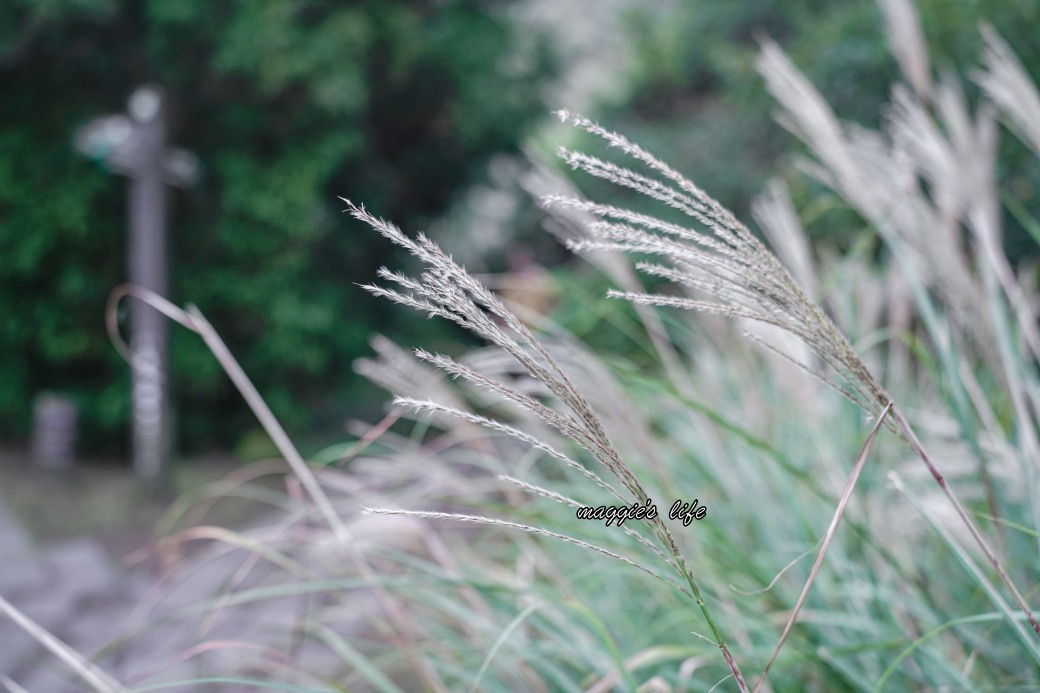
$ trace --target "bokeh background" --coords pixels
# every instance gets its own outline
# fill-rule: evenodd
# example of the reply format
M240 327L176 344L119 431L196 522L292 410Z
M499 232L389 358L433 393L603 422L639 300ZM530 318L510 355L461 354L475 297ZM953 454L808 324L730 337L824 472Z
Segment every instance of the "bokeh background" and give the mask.
M394 505L434 502L519 518L593 541L624 540L494 480L515 469L582 499L586 491L524 448L389 407L384 383L463 402L475 412L514 417L464 384L439 380L391 344L461 354L513 384L524 378L483 350L479 338L366 293L380 266L416 271L415 261L344 212L343 195L414 234L424 230L483 281L548 326L631 460L655 479L655 498L692 491L710 500L713 520L680 535L714 602L725 604L742 660L761 670L798 593L846 473L871 425L857 410L760 352L727 321L644 311L603 297L618 275L570 254L559 241L565 225L538 206L536 194L573 185L591 198L641 210L661 206L569 170L554 156L557 145L602 152L602 144L552 115L560 107L583 113L656 153L751 225L756 198L803 226L821 273L803 267L823 305L943 454L975 517L986 524L1020 584L1035 587L1035 512L1024 492L1037 483L1030 456L1035 413L1022 403L1036 370L1013 322L991 335L985 318L1004 315L1001 295L983 295L971 225L936 207L936 227L902 231L927 250L940 226L969 291L948 296L940 275L912 298L870 210L804 173L809 148L775 123L776 100L760 74L762 43L776 40L855 135L892 126L891 85L903 79L878 4L869 0L252 0L8 0L0 5L0 594L16 580L58 633L83 648L100 646L99 630L152 586L116 573L113 558L133 557L157 583L194 559L181 545L197 541L213 554L234 543L285 554L256 575L234 563L193 592L196 603L225 594L230 573L272 589L284 629L260 680L295 678L294 652L324 642L370 684L386 673L403 685L488 678L498 691L559 680L576 690L616 688L622 656L646 680L699 690L727 675L711 645L689 641L688 603L564 546L493 531L481 533L419 521L379 527L366 546L402 542L385 575L426 575L397 590L414 629L376 636L343 626L338 609L369 602L377 578L357 589L318 512L199 336L170 325L174 461L159 495L137 483L130 463L130 371L105 334L105 299L127 276L127 180L75 151L74 134L94 117L125 111L128 97L140 84L161 84L169 100L169 142L198 156L201 176L190 188L168 190L170 300L201 307L355 527L370 496ZM964 577L949 524L920 520L945 501L924 495L931 478L907 471L906 452L891 435L877 444L886 466L868 469L787 661L776 690L866 690L894 675L892 691L933 685L1035 683L1037 670L1000 624L984 578ZM986 101L979 88L983 22L1003 37L1035 82L1040 75L1040 5L1034 0L920 0L915 2L940 93L958 83L971 112ZM1035 299L1040 226L1040 162L1004 115L995 165L1004 247L1023 305ZM55 394L73 403L77 414L72 469L42 469L31 455L36 405ZM983 174L951 156L946 180L912 171L905 198L929 211L946 199L941 185ZM934 298L956 319L959 299L969 299L971 320L949 321L958 358L932 358L946 346L916 309ZM17 661L6 644L26 641L0 614L0 674L37 675L47 658ZM95 600L88 609L78 559L99 563ZM253 604L245 600L226 637L252 635ZM400 663L401 650L420 659L437 649L436 677ZM22 577L6 563L12 528L26 548ZM890 469L909 480L905 499L885 484ZM533 596L568 616L535 615ZM298 610L300 584L322 597ZM193 665L196 629L180 633ZM348 582L322 587L315 575ZM41 582L65 570L65 584Z
M753 66L757 36L770 36L784 45L843 118L873 124L897 70L882 30L880 11L872 2L601 2L593 14L574 1L317 2L278 0L250 3L11 0L0 11L0 257L0 437L15 445L29 440L34 399L50 391L71 395L79 410L79 452L85 456L126 456L130 376L102 328L107 292L126 278L126 181L75 154L72 133L93 117L122 110L132 89L150 81L166 87L171 103L170 141L199 155L203 179L189 190L170 192L171 300L195 303L211 318L285 425L314 444L336 437L342 420L379 407L382 397L351 369L376 330L406 343L462 338L399 310L383 308L357 287L390 259L392 249L341 215L343 194L410 230L429 229L478 271L506 270L517 251L552 267L566 259L539 228L539 215L518 184L527 150L551 162L554 108L580 109L660 153L742 217L767 179L790 168L792 141L771 119L772 104ZM182 458L214 450L256 454L264 439L200 339L173 330L172 351L176 449ZM981 48L977 25L983 18L995 26L1029 68L1040 61L1034 35L1036 2L919 2L925 32L939 70L970 64ZM1040 173L1014 138L1004 138L1002 156L1018 201L1033 210ZM835 206L801 177L789 176L796 201ZM806 229L834 240L835 228L855 228L855 219L830 216ZM1013 254L1030 253L1028 238L1012 218L1008 239Z

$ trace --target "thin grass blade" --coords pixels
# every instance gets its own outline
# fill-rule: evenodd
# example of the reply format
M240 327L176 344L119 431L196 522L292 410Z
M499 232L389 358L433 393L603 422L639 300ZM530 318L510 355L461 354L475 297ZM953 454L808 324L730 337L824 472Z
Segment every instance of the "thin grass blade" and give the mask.
M126 688L103 670L63 642L0 596L0 613L10 619L18 626L72 670L97 693L125 693Z
M892 407L893 403L889 402L878 417L872 430L858 455L841 495L833 517L824 537L823 543L800 595L788 619L787 623L774 651L754 688L753 693L758 691L790 633L799 613L807 598L810 589L817 575L836 532L849 500L862 471L876 435Z

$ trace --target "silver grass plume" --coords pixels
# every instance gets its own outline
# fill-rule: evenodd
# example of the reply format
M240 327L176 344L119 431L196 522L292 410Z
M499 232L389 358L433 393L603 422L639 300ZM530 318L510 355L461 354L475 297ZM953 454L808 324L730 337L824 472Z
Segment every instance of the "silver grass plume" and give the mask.
M624 488L620 491L588 469L592 482L628 503L643 504L650 502L648 493L608 437L599 417L559 364L525 324L492 293L423 233L412 239L394 225L375 216L346 198L340 198L349 206L346 211L419 259L427 267L417 279L380 267L378 277L395 286L363 285L368 292L457 324L487 340L514 358L534 380L540 381L562 405L560 410L447 356L416 350L419 359L526 409L589 452ZM748 691L745 681L701 594L699 584L660 514L646 523L660 543L668 564L678 572L683 587L626 557L577 539L521 524L480 516L369 508L368 512L408 514L510 527L570 541L636 567L672 584L693 598L703 616L715 641L742 691ZM423 400L399 400L400 405L458 417L525 440L525 434L497 422ZM563 454L526 440L568 467L574 467Z
M560 110L559 118L605 140L608 144L645 165L662 178L654 178L586 154L560 147L558 155L574 168L649 196L694 218L706 230L697 231L653 217L612 206L571 198L547 196L545 204L581 208L599 219L587 227L592 239L575 241L569 244L575 251L610 250L661 257L665 263L639 261L636 267L647 274L668 279L686 288L709 295L714 301L691 296L611 291L608 295L646 304L690 309L771 324L798 337L843 380L843 386L824 380L875 418L891 400L829 317L808 297L781 262L733 215L681 174L617 133L611 132L583 117Z
M651 305L676 307L760 321L796 335L844 381L842 388L794 360L790 361L832 386L866 411L872 419L882 418L886 426L912 447L1010 592L1035 633L1040 636L1040 623L992 548L931 459L901 411L870 372L840 330L803 291L782 264L734 215L679 173L629 140L581 116L559 111L561 120L587 131L649 168L657 177L645 175L610 162L561 147L557 154L575 169L635 191L677 209L698 222L704 230L698 231L614 206L576 199L549 196L544 203L578 208L599 218L587 228L594 239L570 243L574 250L607 250L662 257L667 264L639 262L636 268L714 298L611 291L609 295ZM804 77L784 68L789 64L775 44L764 45L763 70L769 78L769 67L784 73L795 94L783 92L784 104L797 100L798 107L814 117L806 119L824 126L812 130L831 156L833 177L848 182L865 180L848 153L840 127L827 106ZM799 126L789 123L797 134Z

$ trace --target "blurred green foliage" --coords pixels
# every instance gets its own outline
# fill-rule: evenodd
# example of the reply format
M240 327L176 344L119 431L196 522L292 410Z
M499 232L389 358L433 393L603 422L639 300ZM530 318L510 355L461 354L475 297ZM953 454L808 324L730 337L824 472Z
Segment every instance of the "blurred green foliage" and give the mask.
M125 184L72 151L73 130L93 117L123 110L131 89L146 81L160 82L172 96L171 142L197 152L206 170L200 185L171 196L172 299L197 304L226 339L279 417L291 427L312 423L311 411L341 412L361 396L350 366L374 328L399 334L431 329L379 307L354 283L368 282L391 251L370 232L348 222L335 195L348 196L410 228L419 228L446 208L459 188L480 176L491 154L516 150L535 118L544 114L541 85L556 67L546 40L505 20L505 3L492 0L413 0L403 1L259 0L227 3L204 0L9 0L0 7L0 355L0 436L23 436L28 430L31 397L48 388L72 393L80 403L87 446L118 446L125 438L128 374L103 333L103 306L109 290L125 278ZM173 330L172 360L183 447L233 443L249 424L248 413L197 337Z
M636 63L624 98L606 107L601 120L648 149L665 155L677 168L747 220L750 199L762 189L768 177L783 172L790 151L797 151L794 141L772 120L773 102L756 71L757 39L767 36L780 43L797 66L807 75L842 119L874 126L883 121L889 85L899 79L898 65L890 52L878 3L867 0L752 0L736 3L723 0L672 3L657 12L637 8L626 21ZM969 70L980 63L982 40L977 26L988 21L1005 38L1034 77L1040 77L1040 44L1035 39L1035 28L1040 20L1040 3L1030 0L914 0L931 54L933 70L941 74L959 71L960 80L972 89ZM1001 143L1000 180L1036 216L1040 209L1040 165L1016 139L1004 132ZM1008 251L1014 257L1036 253L1036 245L1016 220L1008 218ZM833 235L835 228L860 223L849 215L827 215L809 233ZM803 208L821 193L803 177L790 177L789 183Z

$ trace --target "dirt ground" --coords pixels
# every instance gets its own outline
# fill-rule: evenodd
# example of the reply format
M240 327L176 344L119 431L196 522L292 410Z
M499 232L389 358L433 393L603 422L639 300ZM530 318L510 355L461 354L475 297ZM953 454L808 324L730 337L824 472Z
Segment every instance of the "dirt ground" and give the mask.
M0 449L0 495L8 507L15 512L37 542L43 543L88 537L99 541L113 554L124 555L145 545L154 535L169 531L169 523L181 515L179 509L189 505L188 499L199 495L229 474L243 472L244 464L230 456L214 455L176 462L168 484L157 492L148 490L139 482L128 465L117 460L79 460L75 468L67 471L41 470L33 464L26 449L8 446ZM251 501L224 497L202 517L206 523L232 527L239 526L256 517L264 509ZM275 477L262 482L275 488L279 482Z

